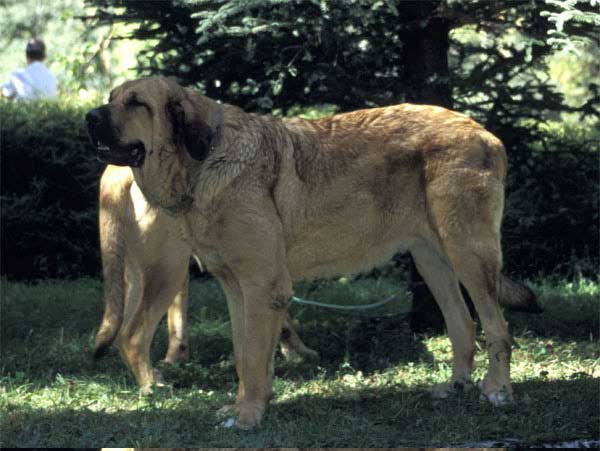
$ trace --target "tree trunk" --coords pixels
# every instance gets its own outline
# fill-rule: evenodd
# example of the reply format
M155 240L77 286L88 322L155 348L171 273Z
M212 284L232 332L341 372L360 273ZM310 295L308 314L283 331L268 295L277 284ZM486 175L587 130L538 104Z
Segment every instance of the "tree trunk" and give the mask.
M449 48L449 32L451 28L451 23L445 19L433 18L428 21L427 26L407 33L402 39L405 45L403 52L403 58L406 68L403 78L406 88L406 100L413 103L437 105L452 109L452 91L449 81L448 54Z

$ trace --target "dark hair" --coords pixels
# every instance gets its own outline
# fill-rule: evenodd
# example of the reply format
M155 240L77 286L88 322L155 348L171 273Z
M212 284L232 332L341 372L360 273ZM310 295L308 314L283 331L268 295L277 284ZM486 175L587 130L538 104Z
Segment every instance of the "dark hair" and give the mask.
M41 39L35 38L30 40L27 44L26 51L26 55L29 59L34 60L43 60L46 56L45 44Z

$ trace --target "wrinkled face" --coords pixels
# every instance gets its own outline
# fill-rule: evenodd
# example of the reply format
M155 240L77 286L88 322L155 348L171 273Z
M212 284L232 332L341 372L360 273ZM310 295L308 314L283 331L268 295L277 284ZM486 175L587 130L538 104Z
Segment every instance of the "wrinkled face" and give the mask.
M152 152L159 143L155 143L156 120L165 119L165 90L160 82L150 79L143 79L126 83L116 88L111 92L108 103L92 110L87 113L86 118L89 136L98 153L98 158L102 161L113 165L137 167L142 166L147 155Z
M191 188L187 169L194 160L203 161L208 154L216 130L207 124L214 122L215 103L190 89L182 87L172 80L162 77L150 77L124 83L112 91L108 103L88 112L86 118L89 136L98 153L98 159L109 164L137 168L133 172L136 182L151 205L160 206L172 211L183 211L191 205Z

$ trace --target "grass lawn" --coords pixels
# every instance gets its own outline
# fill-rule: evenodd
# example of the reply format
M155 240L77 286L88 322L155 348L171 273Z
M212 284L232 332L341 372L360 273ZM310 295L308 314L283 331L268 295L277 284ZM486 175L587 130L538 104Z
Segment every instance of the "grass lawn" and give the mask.
M600 437L600 348L598 344L600 286L594 282L533 284L545 310L542 315L506 314L516 341L512 366L516 404L500 409L480 401L477 389L439 401L428 393L433 384L450 379L451 349L447 336L413 335L398 314L409 309L409 298L402 282L388 279L322 283L313 291L308 284L297 286L296 294L303 297L310 289L310 298L333 303L370 303L396 293L399 300L367 314L379 317L361 317L308 306L292 305L291 314L299 323L298 331L308 346L320 351L319 361L287 362L279 356L276 363L275 397L260 429L250 432L223 428L214 413L224 404L235 401L236 382L226 307L220 288L214 281L194 281L191 287L190 331L191 357L188 363L162 370L173 387L146 397L139 394L132 378L115 351L99 362L92 362L90 351L102 312L100 281L87 279L26 284L1 281L0 445L4 447L93 447L106 446L171 447L364 447L439 446L511 438L531 443ZM153 360L161 359L166 349L166 327L161 325L153 346ZM485 352L477 352L475 378L483 377Z

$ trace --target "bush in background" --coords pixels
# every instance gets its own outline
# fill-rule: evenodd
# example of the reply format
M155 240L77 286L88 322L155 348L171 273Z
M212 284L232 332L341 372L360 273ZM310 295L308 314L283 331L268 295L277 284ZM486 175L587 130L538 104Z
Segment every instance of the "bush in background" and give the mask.
M0 107L1 129L0 137L1 169L1 213L2 223L1 246L1 274L21 278L62 277L98 274L100 264L98 246L97 215L98 182L102 166L95 158L95 153L88 141L84 125L86 107L54 102L14 103L1 102Z
M600 153L581 151L576 142L555 142L562 150L557 152L525 151L509 155L509 164L505 211L503 227L504 270L534 277L552 274L570 277L584 275L594 277L598 275L599 261L599 209L600 189L599 185Z

